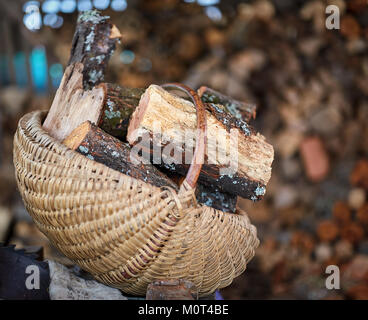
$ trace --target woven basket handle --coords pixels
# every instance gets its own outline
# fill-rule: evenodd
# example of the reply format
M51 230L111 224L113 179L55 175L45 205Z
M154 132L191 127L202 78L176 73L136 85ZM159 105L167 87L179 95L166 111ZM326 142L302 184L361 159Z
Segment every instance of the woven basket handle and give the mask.
M182 91L189 95L196 108L197 116L197 126L196 143L194 153L191 164L187 173L185 180L191 188L195 188L204 161L206 142L207 144L207 126L205 109L204 105L202 101L198 95L194 90L183 84L177 83L169 83L160 86L166 89L174 89Z

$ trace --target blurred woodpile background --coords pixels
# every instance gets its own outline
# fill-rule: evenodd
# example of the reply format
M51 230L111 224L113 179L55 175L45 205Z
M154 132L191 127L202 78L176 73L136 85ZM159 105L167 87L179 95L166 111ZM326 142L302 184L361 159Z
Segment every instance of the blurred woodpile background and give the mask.
M111 58L107 80L127 87L140 87L172 81L180 81L196 89L201 85L206 85L239 99L258 104L257 118L252 124L275 147L275 158L271 180L264 200L258 203L242 200L238 205L244 208L257 228L261 244L247 271L234 281L233 285L221 291L225 299L259 298L264 299L283 298L306 299L368 299L368 4L366 0L299 1L295 0L218 1L214 0L190 1L173 0L129 1L117 11L112 10L113 0L104 13L110 16L123 35L122 43ZM2 31L7 45L1 49L0 126L0 241L20 246L43 245L46 257L68 264L68 259L59 255L32 223L16 190L12 160L12 141L18 120L24 113L38 109L48 109L58 83L58 74L67 63L78 10L68 13L58 11L54 25L46 21L43 3L48 1L29 1L38 5L44 23L34 32L27 30L25 1L0 1L1 14L4 19ZM47 59L45 85L37 86L38 78L31 74L43 66L26 59L25 69L8 59L22 51L31 56L35 47L44 51ZM341 290L326 290L326 265L339 265L341 274ZM326 5L337 5L340 11L340 30L329 30L325 27ZM17 73L22 71L29 80L21 82Z

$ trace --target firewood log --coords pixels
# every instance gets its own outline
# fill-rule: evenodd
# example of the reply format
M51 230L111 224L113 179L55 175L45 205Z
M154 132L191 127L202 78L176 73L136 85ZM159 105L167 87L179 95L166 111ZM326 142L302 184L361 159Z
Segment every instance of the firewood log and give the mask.
M106 83L101 84L105 91L105 97L98 126L108 133L122 141L126 141L126 136L130 118L138 105L141 97L145 90L141 88L128 88L122 87L116 84ZM228 113L234 116L239 115L238 109L231 107L229 108L224 105L230 106L230 103L234 103L234 107L238 103L242 103L225 96L222 96L229 100L224 100L225 98L221 100L225 105L209 102L205 103L207 110L214 114L217 118L221 119L225 117L229 122L242 123L229 115L226 118L226 114ZM203 101L209 101L212 99L207 99L208 95L206 90L206 94L202 98ZM215 100L215 101L219 102L219 100Z
M108 62L116 47L116 43L120 42L121 36L120 32L115 25L112 25L109 21L109 16L103 16L96 10L92 10L90 11L86 11L79 16L77 23L76 31L73 38L71 52L68 64L68 66L78 63L82 63L84 67L82 72L83 76L83 89L90 89L97 85L103 81Z
M220 192L219 188L209 187L198 183L195 194L196 194L196 198L198 202L210 207L226 212L232 213L236 213L237 196L224 192Z
M99 127L108 133L118 138L123 141L126 141L126 136L130 118L138 105L141 97L145 90L141 88L128 88L122 87L116 84L104 83L100 85L103 86L105 90L105 97L104 104L102 108L102 114L99 121ZM238 113L236 108L228 108L224 105L217 103L207 102L205 105L208 111L215 115L220 121L227 122L231 125L242 124L239 120L230 115L236 116ZM229 106L230 101L235 101L234 103L238 103L235 100L225 100L220 100ZM203 97L209 97L205 94L201 99L207 101L211 100ZM228 99L232 98L224 96Z
M76 128L63 142L68 147L86 156L92 160L103 164L113 169L133 177L152 184L159 187L164 186L169 186L177 190L183 180L182 176L175 175L174 179L170 179L174 175L166 175L150 164L136 166L131 163L130 154L130 146L112 137L99 128L87 121ZM236 205L236 197L204 186L199 184L196 190L196 197L198 202L223 211L234 213Z
M212 89L205 86L203 86L198 89L198 93L201 98L203 102L207 103L218 104L223 106L227 112L239 119L242 119L248 123L251 119L255 119L256 115L256 105L254 104L243 102L236 100L217 91Z
M48 114L43 124L43 128L53 137L60 141L64 139L80 124L88 120L96 124L99 120L103 109L103 105L105 98L105 92L103 86L98 86L103 80L107 63L115 48L116 43L121 37L119 30L113 25L109 23L108 17L100 15L97 10L83 12L79 17L76 31L74 35L69 62Z
M255 132L247 123L234 117L218 108L215 113L207 112L207 135L208 139L204 162L198 181L206 186L215 187L222 191L235 195L254 200L260 200L265 193L265 187L271 176L271 166L274 154L272 146L266 142L264 137L260 134ZM142 155L149 155L154 163L185 176L191 161L190 156L186 150L193 148L196 128L196 116L195 109L192 103L166 91L159 86L151 85L142 96L138 107L133 114L128 129L127 140L132 146L136 146L136 150L141 150ZM153 151L156 147L160 149L159 155L161 161L157 163L157 152ZM189 134L194 139L183 139ZM211 106L216 109L217 105ZM158 127L161 132L157 132Z
M198 182L195 192L196 199L198 203L226 212L232 213L236 213L237 196L222 191L215 187L211 187L205 186L199 183ZM163 172L173 181L179 186L180 186L183 181L185 177L162 168Z
M76 128L62 143L68 147L84 155L90 159L103 164L110 168L123 173L132 177L159 187L168 186L178 191L177 185L151 164L145 164L133 161L130 150L130 146L109 135L89 121L86 121Z
M126 141L126 136L130 118L136 107L138 106L141 95L144 93L144 89L136 88L126 88L115 84L105 83L103 85L105 92L105 98L98 126L106 132L122 141Z

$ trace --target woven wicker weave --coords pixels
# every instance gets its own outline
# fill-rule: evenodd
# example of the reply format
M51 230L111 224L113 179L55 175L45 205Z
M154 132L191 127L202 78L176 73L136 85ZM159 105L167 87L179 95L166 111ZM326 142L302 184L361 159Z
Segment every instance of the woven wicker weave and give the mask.
M200 296L208 295L216 290L229 285L233 279L245 270L247 262L252 258L259 243L255 230L244 211L237 214L229 214L196 203L192 188L187 184L183 184L179 192L166 188L158 188L120 173L87 158L61 144L47 134L41 127L45 112L38 111L26 115L20 120L14 141L14 161L18 186L26 207L37 226L59 250L102 283L118 288L129 294L144 295L148 284L157 279L170 278L176 279L183 278L193 282L198 289Z

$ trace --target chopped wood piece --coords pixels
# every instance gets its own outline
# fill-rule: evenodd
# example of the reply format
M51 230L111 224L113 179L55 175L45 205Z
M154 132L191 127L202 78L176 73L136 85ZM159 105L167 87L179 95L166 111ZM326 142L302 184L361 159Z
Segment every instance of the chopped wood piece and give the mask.
M196 190L196 198L198 202L210 207L226 212L232 213L236 213L237 196L232 195L228 193L222 192L217 188L213 188L205 186L199 183Z
M93 123L97 122L101 114L105 95L104 91L102 87L96 87L91 90L85 91L82 84L83 76L82 74L83 66L80 62L67 68L65 72L59 88L57 91L49 112L43 124L43 127L51 136L60 141L64 139L81 123L88 120Z
M103 16L96 10L92 10L90 11L86 11L79 16L76 29L72 43L71 55L68 64L68 66L78 62L83 64L83 85L84 89L90 89L103 81L108 61L115 50L116 44L120 40L121 34L117 27L109 22L109 16Z
M123 141L126 141L127 130L131 116L139 104L140 99L145 90L141 88L130 88L122 87L116 84L106 83L102 83L101 85L105 90L105 97L104 104L98 126L111 135ZM244 126L244 122L237 119L231 116L227 108L221 105L217 105L212 103L206 103L206 109L212 113L215 117L225 125L228 131L232 128L236 127L240 129L245 128L249 128Z
M217 188L222 191L256 201L262 198L265 193L265 187L271 177L271 166L274 154L272 146L266 142L264 137L250 128L246 122L233 118L229 121L227 113L221 118L207 110L207 141L208 147L206 151L204 164L199 177L199 183L208 186ZM192 103L168 92L156 85L151 85L142 96L138 107L133 114L128 129L127 140L132 145L138 145L144 155L153 158L153 163L159 165L185 176L191 162L192 152L183 152L183 150L192 151L196 129L196 116L195 109ZM161 150L159 155L160 159L155 159L151 145ZM150 141L139 142L139 138L146 138ZM172 151L176 155L173 163L172 159ZM160 129L161 133L157 132L156 128ZM188 135L194 139L187 139ZM233 137L237 135L237 142ZM227 134L230 130L233 135Z
M186 280L178 279L173 280L170 279L166 280L159 280L152 283L148 285L146 296L146 300L198 300L198 293L196 288L194 284Z
M107 16L101 16L97 10L83 12L79 17L73 40L70 59L48 114L43 124L43 128L53 137L60 141L66 138L70 133L74 129L80 124L87 120L97 124L100 118L105 97L105 93L103 87L96 87L104 78L104 74L108 61L114 50L116 42L119 41L120 34L114 26L110 24Z
M126 136L129 123L131 116L139 104L140 99L145 90L141 88L128 88L122 87L116 84L104 83L100 85L105 88L106 95L101 118L98 126L111 135L118 138L123 141L126 141ZM206 109L210 112L220 121L224 124L228 131L232 128L238 128L241 130L245 128L251 130L248 126L245 126L243 121L240 121L232 116L227 108L221 105L217 105L213 103L206 103Z
M68 138L63 141L66 146L84 155L90 159L103 164L110 168L135 178L159 187L168 186L178 190L177 186L171 180L152 165L135 162L131 154L129 145L120 141L106 133L102 130L88 121L86 121L75 129Z
M222 105L227 112L231 114L238 119L243 119L248 122L252 119L255 119L256 115L256 105L254 104L239 101L232 98L212 89L205 86L203 86L198 89L198 93L200 96L203 102L207 103L211 103L217 105Z
M205 186L201 184L197 184L196 191L195 190L196 199L199 203L225 212L234 213L236 212L237 196L232 195L221 191L219 189ZM184 181L185 177L172 172L162 167L163 172L172 180L179 186Z
M138 106L141 95L144 93L144 89L137 88L137 89L126 88L113 84L105 83L101 85L105 87L106 96L101 117L98 126L111 135L123 141L125 141L130 118L136 107Z

